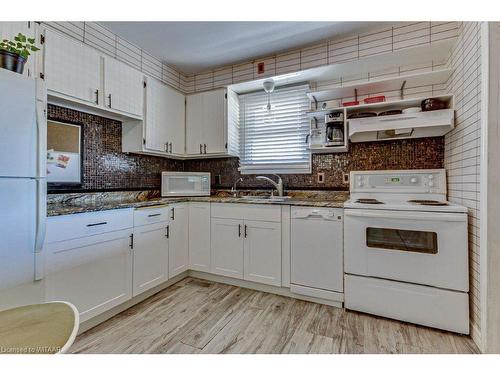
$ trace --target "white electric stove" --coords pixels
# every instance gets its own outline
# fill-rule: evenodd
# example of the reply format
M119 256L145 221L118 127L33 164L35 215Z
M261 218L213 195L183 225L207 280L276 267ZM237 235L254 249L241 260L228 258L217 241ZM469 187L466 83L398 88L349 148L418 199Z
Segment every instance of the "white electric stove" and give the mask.
M446 174L444 169L429 170L361 171L351 172L350 181L351 198L344 204L344 248L345 282L345 304L346 308L462 333L469 333L468 287L468 253L467 208L446 201Z

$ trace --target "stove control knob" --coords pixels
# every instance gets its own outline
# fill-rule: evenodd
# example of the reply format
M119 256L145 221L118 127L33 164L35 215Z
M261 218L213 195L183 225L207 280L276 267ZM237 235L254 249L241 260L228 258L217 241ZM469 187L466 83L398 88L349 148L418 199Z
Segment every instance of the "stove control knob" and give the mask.
M434 182L433 181L429 181L428 185L429 187L433 187L434 186Z
M364 186L363 185L363 181L359 180L358 181L357 186L360 187Z
M429 180L433 180L434 176L433 175L429 175L428 178Z
M410 183L412 184L416 184L417 182L417 178L415 177L411 177L410 179Z

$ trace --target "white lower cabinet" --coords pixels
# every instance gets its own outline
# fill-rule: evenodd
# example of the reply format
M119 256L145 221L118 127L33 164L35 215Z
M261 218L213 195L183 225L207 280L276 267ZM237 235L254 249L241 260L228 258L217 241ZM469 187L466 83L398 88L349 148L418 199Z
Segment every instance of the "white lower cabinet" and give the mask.
M203 203L191 202L189 205L189 268L195 270L207 272L210 272L211 259L210 258L210 245L211 237L210 233L211 229L210 224L210 203Z
M250 281L258 282L276 286L281 286L281 223L258 221L245 221L243 230L244 234L244 279Z
M189 248L188 244L189 238L189 212L187 203L178 203L180 204L175 204L170 207L169 241L169 277L171 278L187 270L189 265Z
M243 225L243 220L219 218L211 218L211 273L242 279L243 277L243 267L244 239L242 235Z
M114 307L126 301L132 297L132 251L130 246L132 230L126 229L103 234L56 242L48 244L44 250L46 254L46 273L45 277L46 297L47 301L57 300L68 301L74 304L80 313L80 321L85 321Z
M168 238L168 222L160 222L160 223L145 225L134 228L133 257L133 297L168 280L169 243ZM150 214L155 216L155 213Z
M282 266L281 208L274 206L235 204L212 204L211 235L211 272L217 274L275 286L281 286Z

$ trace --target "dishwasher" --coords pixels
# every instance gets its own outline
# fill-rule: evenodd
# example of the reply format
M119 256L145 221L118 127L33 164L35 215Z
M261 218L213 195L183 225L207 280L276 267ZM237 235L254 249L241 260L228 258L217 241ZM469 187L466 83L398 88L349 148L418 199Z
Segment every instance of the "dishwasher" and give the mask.
M343 208L291 207L291 269L290 278L291 284L290 288L293 293L343 302Z

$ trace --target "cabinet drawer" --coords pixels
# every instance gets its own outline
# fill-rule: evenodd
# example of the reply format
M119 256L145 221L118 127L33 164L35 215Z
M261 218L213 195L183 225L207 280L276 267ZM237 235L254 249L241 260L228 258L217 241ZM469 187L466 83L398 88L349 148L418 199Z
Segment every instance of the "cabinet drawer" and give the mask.
M167 222L169 219L169 211L168 206L159 206L155 207L152 207L136 209L133 214L134 222L134 226L140 226L144 225L157 223L162 222Z
M120 209L118 210L108 210L104 211L49 217L47 221L46 234L46 243L50 243L100 234L129 228L133 227L133 213L132 209Z
M244 204L222 203L212 203L211 208L211 216L215 218L220 218L239 219L260 221L281 222L281 210L280 206L275 206L263 204Z

